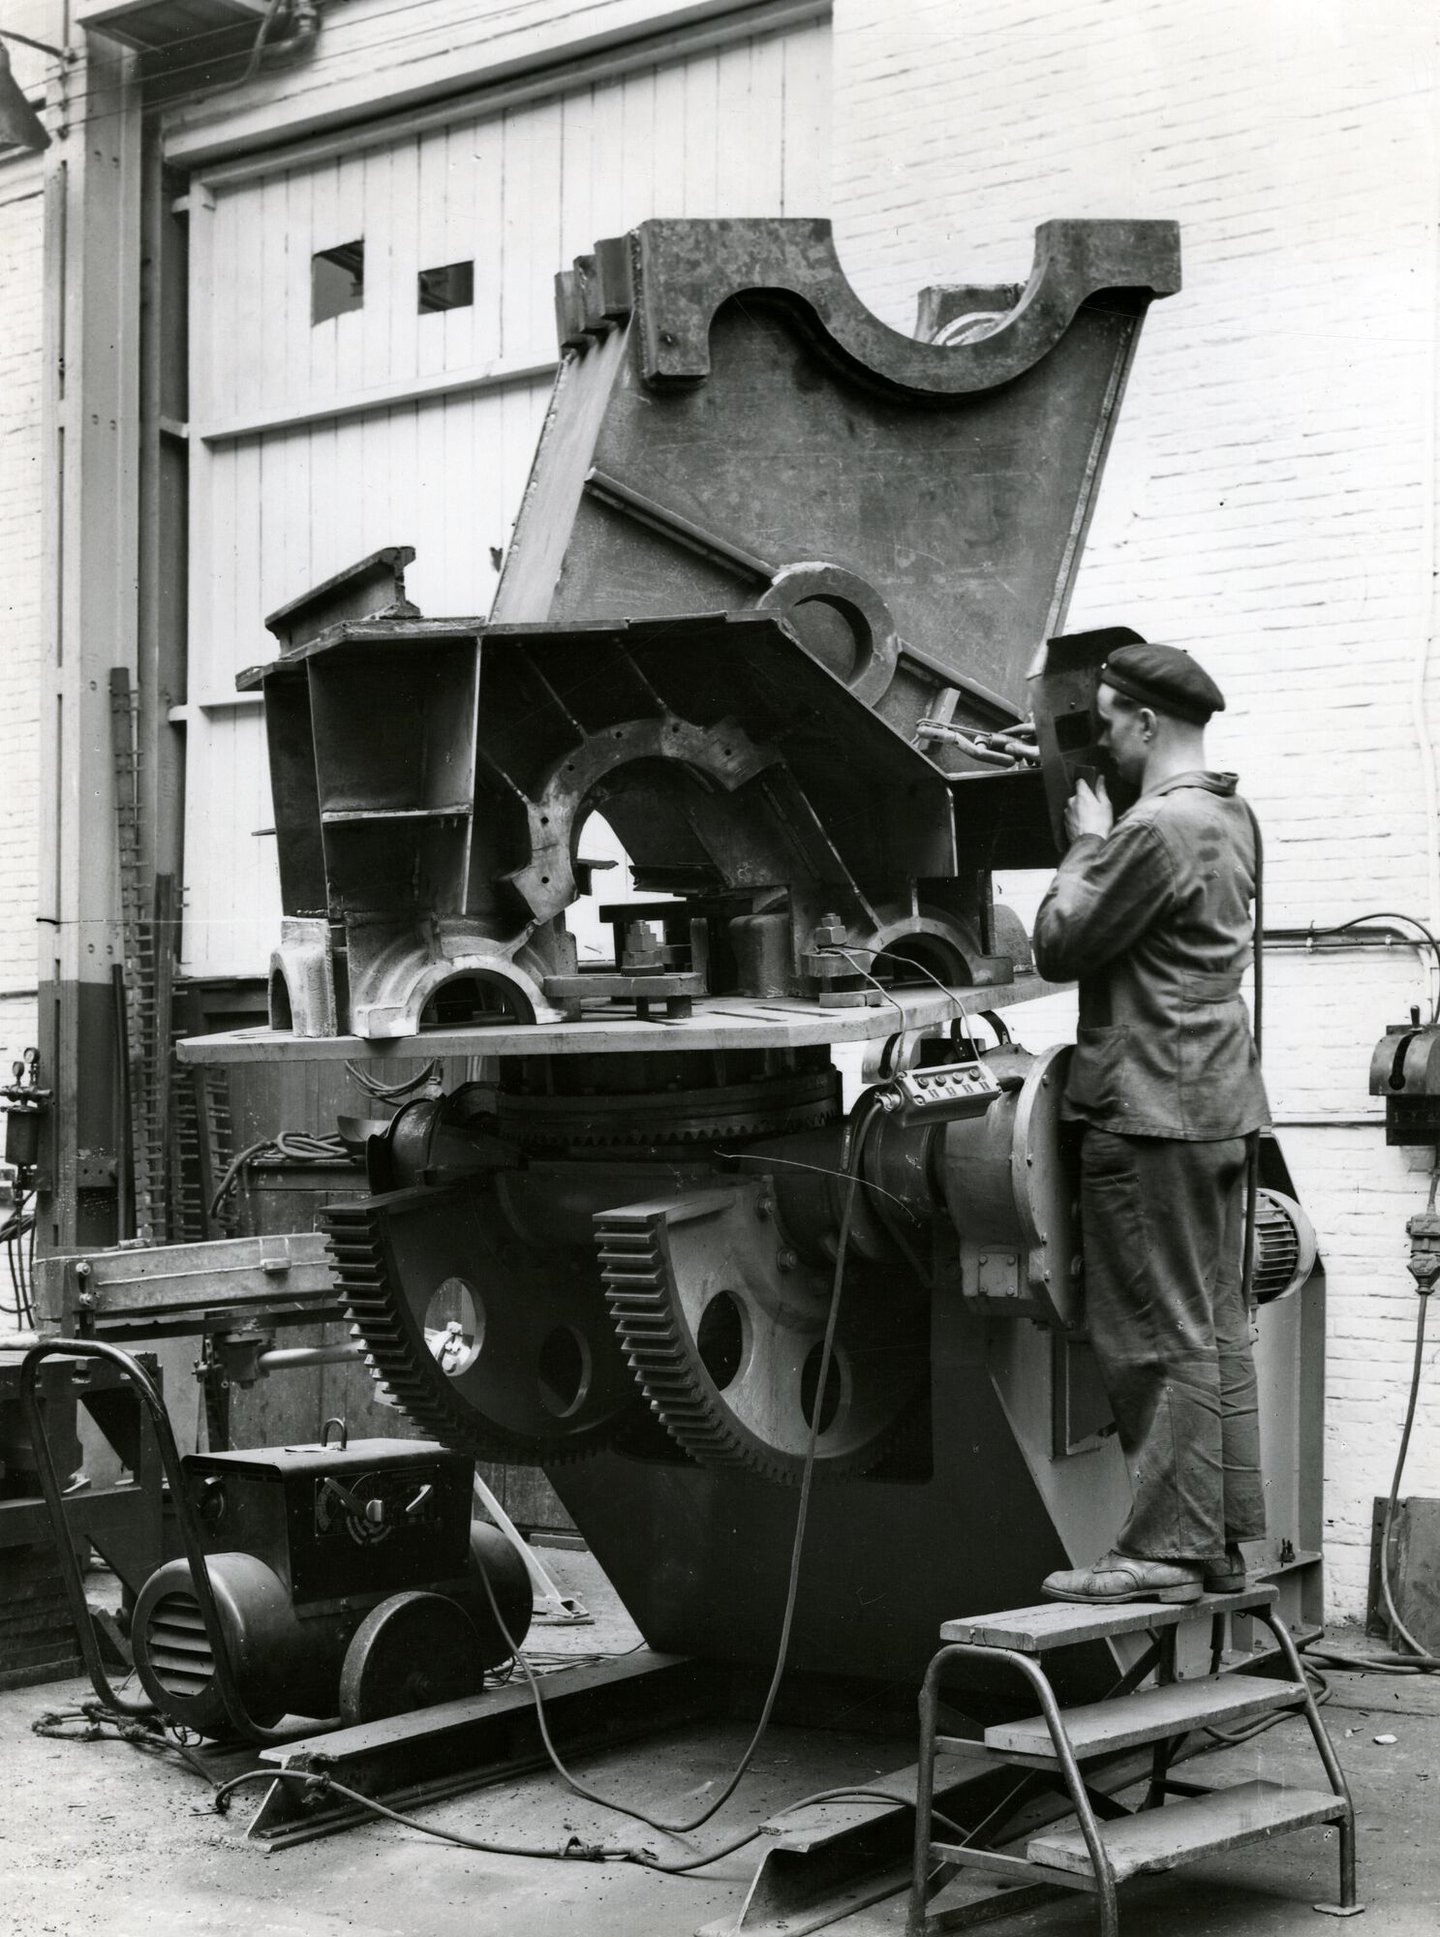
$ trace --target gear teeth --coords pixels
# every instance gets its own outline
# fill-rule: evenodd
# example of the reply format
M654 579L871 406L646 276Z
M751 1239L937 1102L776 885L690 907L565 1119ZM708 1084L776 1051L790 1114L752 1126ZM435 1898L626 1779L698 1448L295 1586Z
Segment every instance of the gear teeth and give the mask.
M619 1147L698 1147L739 1138L797 1133L826 1126L835 1120L836 1109L829 1101L807 1108L793 1107L780 1119L748 1112L713 1119L702 1125L683 1127L628 1125L585 1127L573 1126L559 1127L527 1122L517 1128L520 1140L527 1148L544 1149Z
M670 1269L664 1246L665 1211L611 1212L596 1217L596 1238L606 1298L621 1348L654 1412L680 1447L702 1465L747 1469L775 1481L793 1483L799 1475L756 1447L750 1435L742 1438L718 1399L714 1398L677 1319Z
M425 1432L446 1445L481 1459L554 1463L593 1450L592 1439L581 1445L554 1444L512 1434L484 1419L451 1392L443 1374L401 1316L402 1294L392 1283L387 1266L381 1206L365 1202L324 1206L321 1216L351 1337L365 1344L364 1364L375 1385L377 1401L404 1412Z

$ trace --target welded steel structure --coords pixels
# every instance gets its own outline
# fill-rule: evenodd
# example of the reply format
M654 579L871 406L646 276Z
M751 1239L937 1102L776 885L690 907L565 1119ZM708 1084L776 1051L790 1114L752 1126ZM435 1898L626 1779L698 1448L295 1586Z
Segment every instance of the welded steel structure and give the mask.
M187 1046L210 1060L464 1050L489 1057L492 1080L404 1107L370 1149L371 1198L330 1219L341 1293L380 1381L426 1431L484 1457L541 1462L654 1647L760 1663L775 1649L799 1480L814 1427L817 1481L792 1657L797 1668L916 1679L943 1616L1031 1601L1046 1570L1099 1549L1121 1517L1126 1483L1085 1348L1060 1097L1065 1051L1033 1056L1006 1040L956 1018L1033 992L1025 934L992 902L991 870L1055 861L1042 774L985 752L1030 710L1027 673L1062 622L1128 368L1149 302L1178 288L1178 232L1168 222L1050 222L1026 286L929 289L915 339L881 325L847 286L822 221L657 221L601 245L558 282L562 369L491 618L427 619L404 596L405 547L379 554L272 617L280 655L243 677L265 693L285 917L271 972L271 1029ZM614 908L614 964L580 965L564 914L589 884L579 833L597 809L620 834L647 902ZM845 1110L832 1048L868 1040L885 1074L971 1059L946 1107ZM1270 1194L1262 1228L1266 1290L1282 1294L1303 1279L1302 1213ZM843 1226L846 1264L829 1380L818 1376ZM1303 1493L1291 1405L1275 1449L1290 1495ZM1274 1334L1282 1384L1298 1350L1293 1323Z

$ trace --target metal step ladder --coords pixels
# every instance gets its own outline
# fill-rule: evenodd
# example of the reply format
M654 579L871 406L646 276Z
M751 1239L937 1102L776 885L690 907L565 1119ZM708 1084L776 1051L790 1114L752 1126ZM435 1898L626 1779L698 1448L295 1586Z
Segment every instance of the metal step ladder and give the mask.
M1356 1915L1354 1809L1342 1770L1309 1688L1293 1639L1275 1611L1277 1589L1258 1584L1238 1593L1207 1595L1190 1604L1133 1603L1105 1606L1058 1602L946 1622L923 1684L913 1877L906 1937L919 1937L1030 1908L1064 1888L1089 1892L1098 1898L1101 1937L1118 1937L1117 1886L1125 1880L1318 1823L1334 1822L1339 1834L1339 1904L1313 1906L1329 1915ZM1047 1775L1069 1796L1076 1820L1034 1833L1021 1856L936 1837L933 1816L935 1756L975 1751L973 1741L941 1735L938 1726L941 1680L948 1665L964 1660L1011 1668L1038 1697L1040 1713L986 1729L982 1744L999 1762ZM1189 1731L1282 1710L1305 1714L1328 1786L1301 1790L1262 1780L1224 1786L1172 1777L1171 1763ZM1285 1681L1233 1674L1177 1678L1176 1639L1182 1624L1210 1619L1212 1655L1218 1655L1227 1615L1246 1614L1270 1629L1289 1675ZM1051 1650L1141 1632L1152 1642L1106 1700L1062 1711L1041 1660ZM1146 1744L1153 1744L1149 1788L1133 1811L1086 1783L1082 1763ZM928 1901L965 1868L1012 1887L971 1907L929 1914ZM1138 1689L1154 1671L1156 1686Z

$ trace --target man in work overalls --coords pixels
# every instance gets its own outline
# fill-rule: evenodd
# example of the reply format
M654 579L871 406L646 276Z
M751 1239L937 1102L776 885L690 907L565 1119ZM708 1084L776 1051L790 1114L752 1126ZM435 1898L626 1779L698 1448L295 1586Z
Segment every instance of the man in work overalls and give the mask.
M1097 704L1101 747L1138 800L1117 819L1104 784L1080 782L1065 812L1070 845L1038 913L1034 936L1036 965L1047 978L1079 982L1079 1026L1064 1111L1082 1124L1081 1217L1087 1324L1134 1489L1132 1509L1111 1550L1089 1567L1051 1573L1042 1586L1051 1597L1087 1602L1186 1601L1245 1585L1240 1542L1264 1534L1256 1385L1242 1275L1247 1139L1269 1120L1259 1061L1239 986L1252 946L1259 833L1230 776L1205 769L1204 725L1225 703L1219 688L1187 652L1141 642L1116 649L1102 668Z

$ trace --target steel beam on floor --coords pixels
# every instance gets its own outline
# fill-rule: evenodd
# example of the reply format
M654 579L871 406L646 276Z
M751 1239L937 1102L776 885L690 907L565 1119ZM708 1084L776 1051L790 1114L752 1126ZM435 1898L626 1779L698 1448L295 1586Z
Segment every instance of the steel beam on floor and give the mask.
M855 1802L820 1805L812 1826L796 1826L792 1817L783 1814L762 1826L772 1838L739 1912L705 1926L698 1937L803 1937L883 1902L910 1886L916 1765L858 1785L895 1796L895 1804ZM977 1745L974 1753L936 1757L935 1809L965 1829L981 1824L1016 1787L1013 1768L997 1768L995 1757ZM954 1905L946 1922L957 1929L1051 1897L1031 1895L976 1877L974 1898ZM1071 1804L1062 1794L1031 1794L996 1831L997 1842L1009 1842L1069 1813ZM1150 1775L1150 1752L1146 1748L1109 1759L1086 1779L1097 1791L1111 1795ZM875 1937L893 1937L899 1926L889 1917L874 1925Z
M542 1766L547 1760L530 1685L519 1677L483 1694L367 1724L306 1737L261 1751L259 1764L325 1775L389 1807L404 1810ZM560 1755L589 1753L722 1711L730 1678L723 1666L645 1651L544 1675L540 1681L548 1729ZM273 1781L248 1827L248 1835L274 1849L346 1829L368 1819L360 1807L292 1780Z

